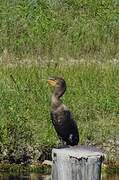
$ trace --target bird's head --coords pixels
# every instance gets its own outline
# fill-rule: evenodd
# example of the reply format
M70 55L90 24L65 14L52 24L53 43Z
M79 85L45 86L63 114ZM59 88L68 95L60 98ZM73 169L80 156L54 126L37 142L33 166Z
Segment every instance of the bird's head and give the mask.
M66 83L64 79L60 77L51 77L48 79L48 83L55 88L54 94L58 96L59 97L61 97L64 93L66 89Z

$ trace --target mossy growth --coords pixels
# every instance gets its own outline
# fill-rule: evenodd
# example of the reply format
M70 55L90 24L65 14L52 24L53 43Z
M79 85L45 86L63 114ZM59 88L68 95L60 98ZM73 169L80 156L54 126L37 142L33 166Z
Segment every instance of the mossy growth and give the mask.
M0 163L0 172L7 173L15 174L19 174L24 173L22 174L27 173L32 173L30 172L34 173L38 173L49 174L51 173L51 166L49 165L44 165L36 163L30 165L18 164L20 165L16 164Z

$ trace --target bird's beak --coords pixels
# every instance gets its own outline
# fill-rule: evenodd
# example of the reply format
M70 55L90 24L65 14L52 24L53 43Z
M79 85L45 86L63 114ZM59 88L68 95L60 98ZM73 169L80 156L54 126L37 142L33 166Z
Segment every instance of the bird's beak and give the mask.
M57 82L55 79L48 79L48 83L53 86L55 86Z

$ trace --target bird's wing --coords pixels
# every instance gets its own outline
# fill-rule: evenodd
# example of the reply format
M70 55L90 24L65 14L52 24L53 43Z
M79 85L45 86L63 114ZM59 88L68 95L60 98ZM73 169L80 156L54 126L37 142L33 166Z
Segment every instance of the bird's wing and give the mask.
M76 136L78 137L78 130L77 125L72 116L71 112L68 109L64 110L66 109L62 110L64 109L60 110L62 111L52 112L51 113L52 122L58 135L59 136L65 141L69 139L69 141L73 139L71 138L75 138L73 137Z

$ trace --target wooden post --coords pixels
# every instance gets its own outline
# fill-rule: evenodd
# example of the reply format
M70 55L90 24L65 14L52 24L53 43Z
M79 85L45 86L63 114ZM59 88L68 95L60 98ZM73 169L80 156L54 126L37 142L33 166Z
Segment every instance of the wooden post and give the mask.
M99 153L96 149L87 147L76 146L74 147L67 148L53 149L52 152L52 158L53 162L52 169L52 180L100 180L101 178L101 166L104 156L100 151Z

